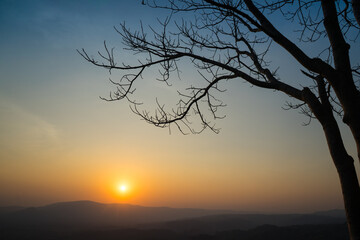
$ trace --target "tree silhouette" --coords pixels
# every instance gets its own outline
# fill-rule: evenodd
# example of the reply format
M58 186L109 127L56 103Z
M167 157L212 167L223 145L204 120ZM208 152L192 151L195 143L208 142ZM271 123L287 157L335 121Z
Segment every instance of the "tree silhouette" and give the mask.
M335 116L340 115L343 121L350 129L357 147L357 153L360 161L360 95L359 88L360 66L350 63L350 43L354 44L359 34L360 14L360 0L337 0L265 0L169 0L164 3L141 1L150 7L170 10L170 15L160 23L162 30L150 29L150 35L141 26L139 31L131 31L124 22L116 30L121 36L127 50L140 55L138 64L133 65L125 63L116 64L113 51L104 42L104 53L98 52L99 58L95 59L84 50L78 51L84 59L96 66L111 70L121 70L125 73L119 81L110 80L117 88L106 101L115 101L125 99L129 101L133 112L155 126L166 127L175 124L182 133L199 133L207 128L217 133L219 131L211 120L223 117L218 115L218 109L225 106L213 93L222 91L217 84L230 79L236 80L241 79L256 87L270 89L287 94L292 100L286 105L290 109L298 109L310 119L317 119L322 126L333 162L338 172L342 190L351 240L360 240L360 190L353 159L346 151ZM140 104L132 97L135 90L134 84L148 68L158 68L160 75L159 80L167 84L173 73L181 75L178 63L182 59L188 59L206 81L206 86L202 87L189 86L184 93L179 91L179 102L170 112L161 103L157 102L158 107L154 114L140 108ZM289 79L281 79L267 58L274 45L279 46L290 54L299 64L303 77L312 79L313 84L306 86L307 81L299 82L300 87L291 86ZM328 44L319 54L311 56L279 31L279 27L275 26L268 18L273 15L280 16L285 20L294 23L298 30L300 42L305 42L310 45L325 38ZM176 22L175 30L169 26L175 13L194 13L194 20L183 20ZM190 117L198 117L202 126L195 129L189 120Z

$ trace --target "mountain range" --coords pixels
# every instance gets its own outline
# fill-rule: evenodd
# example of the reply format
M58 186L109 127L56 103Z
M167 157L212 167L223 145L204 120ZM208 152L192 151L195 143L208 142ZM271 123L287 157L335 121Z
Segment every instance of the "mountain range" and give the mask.
M40 207L29 207L25 208L19 207L6 207L0 208L0 225L19 225L36 226L51 225L74 226L80 227L82 226L91 227L112 226L123 227L149 223L162 222L211 215L223 214L228 213L233 213L232 211L224 210L213 210L182 208L156 207L145 207L136 205L124 204L106 204L89 201L78 201L74 202L62 202Z
M314 236L325 233L330 234L316 239L343 239L346 234L346 220L344 210L335 210L319 212L308 214L253 214L224 210L214 210L183 208L153 207L147 207L125 204L105 204L89 201L79 201L75 202L62 202L40 207L0 207L0 239L90 239L135 239L229 239L262 239L255 236L264 237L268 234L273 234L278 239L282 239L281 236L287 236L295 231L306 233L310 236ZM340 238L335 238L338 234ZM308 237L304 239L312 239Z

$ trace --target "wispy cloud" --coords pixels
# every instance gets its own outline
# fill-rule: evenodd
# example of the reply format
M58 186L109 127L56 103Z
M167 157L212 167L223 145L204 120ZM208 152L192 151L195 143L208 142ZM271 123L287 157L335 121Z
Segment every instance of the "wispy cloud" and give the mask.
M41 117L6 99L0 98L0 132L2 133L0 136L0 148L15 149L19 149L23 150L28 149L39 150L39 148L49 147L53 147L59 144L60 138L60 131L54 124L50 123Z

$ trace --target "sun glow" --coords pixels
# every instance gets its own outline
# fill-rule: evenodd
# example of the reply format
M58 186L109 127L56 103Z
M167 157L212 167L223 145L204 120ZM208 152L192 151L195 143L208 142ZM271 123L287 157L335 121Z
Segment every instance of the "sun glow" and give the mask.
M120 185L118 189L119 189L119 191L124 193L125 192L127 191L127 186L122 184L123 185Z
M128 203L132 202L137 195L137 191L136 184L128 179L113 179L112 178L111 183L112 181L111 188L109 192L110 193L113 200L111 201L122 203Z
M127 183L119 183L117 186L117 192L124 196L129 194L130 187L129 186Z

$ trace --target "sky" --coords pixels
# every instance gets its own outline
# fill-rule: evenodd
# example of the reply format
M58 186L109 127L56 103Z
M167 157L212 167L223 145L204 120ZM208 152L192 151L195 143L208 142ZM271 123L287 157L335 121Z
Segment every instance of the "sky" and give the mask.
M318 122L314 121L308 126L302 126L308 119L296 111L283 110L288 97L280 93L251 87L240 80L226 82L221 86L228 90L220 97L228 106L220 111L227 117L215 123L222 130L218 135L208 130L198 135L183 135L175 129L160 129L141 121L139 117L131 113L127 102L104 102L98 96L107 96L114 87L108 82L109 72L95 67L83 60L76 50L83 48L94 54L103 47L103 40L115 47L118 63L136 57L123 49L120 36L112 28L125 21L132 29L138 29L140 21L156 27L157 19L167 17L167 11L151 9L134 0L112 1L100 1L0 0L0 206L18 205L23 206L38 206L62 201L91 200L106 203L125 203L150 206L189 207L264 212L309 212L343 207L341 192L336 170L331 161L323 133ZM139 98L146 97L149 109L157 97L166 101L177 94L175 89L165 88L153 81L156 69L147 72L147 78L139 92ZM280 65L280 75L300 87L301 76L298 67L290 57L280 51L272 57L273 65ZM200 77L185 62L183 73L184 82L198 82ZM348 130L342 126L345 143L351 155L355 157L355 147ZM295 36L284 23L279 28L290 36ZM127 191L118 191L121 185L127 186ZM359 173L359 161L354 162ZM311 55L311 49L305 46L306 51Z

